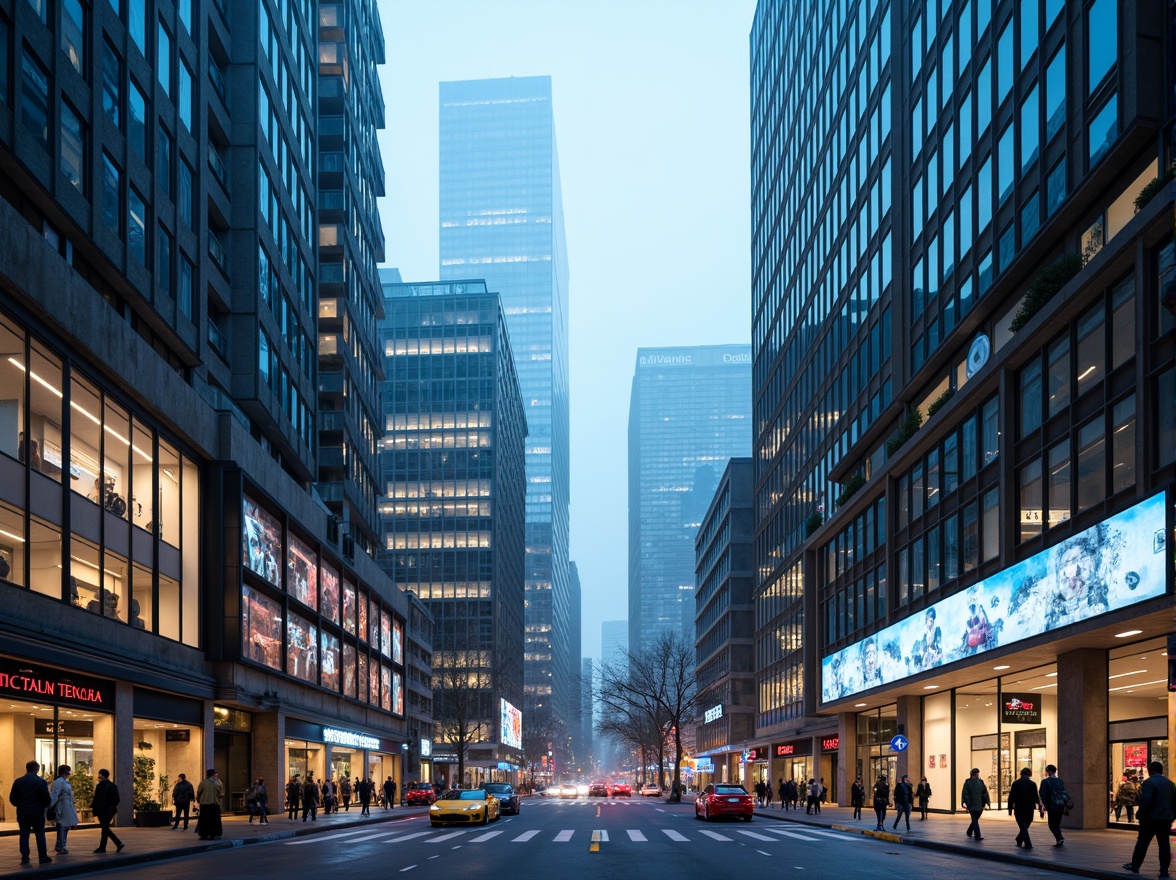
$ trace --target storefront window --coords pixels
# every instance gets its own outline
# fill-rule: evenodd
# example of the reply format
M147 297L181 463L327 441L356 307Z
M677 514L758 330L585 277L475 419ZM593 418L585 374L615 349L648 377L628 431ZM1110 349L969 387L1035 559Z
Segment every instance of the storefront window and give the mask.
M164 809L171 809L170 792L182 771L195 786L204 774L192 772L203 765L203 731L200 727L139 718L135 718L133 735L135 746L133 756L133 798L136 809L142 809L146 805L157 804Z
M896 705L892 704L857 716L857 736L858 744L855 774L861 776L868 792L881 775L886 775L893 786L896 778L897 754L890 749L889 742L898 733Z
M1111 650L1108 661L1108 798L1110 822L1128 824L1134 819L1133 791L1147 778L1146 765L1152 761L1159 761L1168 767L1169 744L1167 738L1167 668L1166 641L1162 638Z

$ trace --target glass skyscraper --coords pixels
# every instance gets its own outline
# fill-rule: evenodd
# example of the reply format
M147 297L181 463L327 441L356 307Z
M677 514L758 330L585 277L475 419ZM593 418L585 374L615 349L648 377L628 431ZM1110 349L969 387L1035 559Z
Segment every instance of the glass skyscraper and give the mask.
M529 711L551 711L559 725L566 725L578 701L575 685L578 659L570 656L569 523L568 268L550 78L545 76L440 83L440 279L479 277L502 296L529 428L526 452L527 497L527 608L526 685Z
M636 655L664 632L676 632L688 645L694 645L695 537L730 457L746 457L751 447L751 353L747 344L638 349L630 403L628 444L629 592L629 651Z
M993 792L1006 792L1016 766L1085 766L1090 779L1121 778L1127 738L1139 739L1131 754L1167 754L1168 724L1142 718L1166 700L1166 672L1149 666L1171 628L1170 504L1176 477L1174 329L1176 262L1172 231L1176 187L1164 184L1175 154L1171 9L1111 0L925 0L921 2L765 3L758 7L751 36L753 329L755 400L758 741L772 755L817 755L833 796L843 796L855 774L925 774L937 791L954 789L953 767L978 766ZM1074 816L1086 828L1106 825L1105 790L1092 786ZM911 746L899 756L884 745L901 729ZM1110 680L1139 673L1140 688ZM1007 708L1013 694L1030 708Z

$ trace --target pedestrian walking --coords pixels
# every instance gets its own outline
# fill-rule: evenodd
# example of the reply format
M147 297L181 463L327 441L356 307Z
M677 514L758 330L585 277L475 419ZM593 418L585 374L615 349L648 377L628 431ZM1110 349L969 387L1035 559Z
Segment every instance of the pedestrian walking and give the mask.
M896 812L896 817L892 826L896 831L900 820L905 817L906 831L910 832L910 817L914 800L914 792L908 775L904 774L895 787L893 793L893 799Z
M320 802L320 788L313 778L312 774L308 773L306 780L303 784L301 793L302 813L302 821L306 822L308 818L312 821L317 821L317 813Z
M790 799L793 810L798 810L799 808L800 791L802 783L794 778L789 782L790 788Z
M223 834L221 807L224 795L224 784L219 778L216 768L211 768L206 771L206 776L197 788L196 796L198 813L196 832L201 840L220 839Z
M1028 849L1032 847L1029 828L1033 820L1033 814L1042 807L1037 785L1032 779L1032 770L1026 767L1021 770L1018 779L1011 784L1007 800L1009 815L1014 816L1018 827L1018 833L1015 839L1018 846Z
M297 818L300 808L302 785L299 781L300 774L295 773L285 787L286 797L286 806L289 820Z
M873 805L877 820L876 830L884 831L887 809L890 803L891 795L890 787L887 775L880 775L878 780L873 789Z
M1151 761L1148 766L1149 776L1140 787L1136 804L1136 814L1139 826L1138 835L1131 862L1123 865L1123 869L1138 874L1153 836L1157 840L1159 860L1159 877L1168 877L1171 858L1170 830L1176 815L1176 785L1163 775L1163 764L1158 761Z
M764 780L765 804L765 808L770 808L774 798L774 789L770 782L770 777Z
M115 783L110 780L110 771L101 768L98 772L98 781L95 787L91 804L91 811L94 817L98 819L101 830L100 843L93 853L106 853L108 842L114 842L117 852L121 852L125 845L111 829L111 823L115 818L120 800L120 793Z
M381 786L380 795L380 800L384 809L388 809L392 799L394 789L393 787L394 783L390 775Z
M171 830L177 830L182 817L183 823L183 830L188 830L191 805L195 798L195 790L184 773L180 773L172 792L172 799L174 810L174 822Z
M349 811L350 803L353 791L349 776L346 774L340 783L340 796L343 802L345 812Z
M931 787L924 775L915 791L915 796L921 812L920 820L925 821L927 817L928 807L929 801L932 795Z
M763 806L765 785L761 779L754 784L754 789L758 806Z
M815 814L819 815L821 812L821 805L824 799L826 789L823 784L823 780L819 781L811 781L810 790Z
M1123 809L1126 808L1128 823L1133 823L1136 800L1138 796L1139 788L1133 775L1125 775L1115 794L1114 808L1116 821L1120 821Z
M361 816L370 816L370 805L374 789L374 785L370 778L370 776L361 780L356 786L361 808Z
M255 814L259 819L259 824L269 824L267 807L268 793L263 778L259 777L245 793L245 801L249 816L248 824L252 824Z
M778 781L778 787L777 792L780 802L780 810L786 810L787 806L787 788L781 776Z
M961 803L970 814L971 820L967 830L967 835L976 841L983 840L980 830L979 821L984 809L991 806L989 793L985 784L980 777L980 772L979 768L973 768L968 779L964 782L962 790Z
M1047 818L1048 827L1055 839L1055 847L1060 847L1064 845L1064 838L1061 832L1061 820L1071 805L1071 801L1062 781L1057 775L1056 765L1050 764L1045 767L1046 775L1039 788L1039 796Z
M865 796L865 789L861 777L857 776L851 788L851 805L853 808L853 818L860 821L862 817L862 810L864 806Z
M391 785L390 804L390 808L394 810L397 800L398 785L394 779L389 778Z
M51 801L49 786L44 779L39 776L40 764L36 761L28 761L26 765L26 774L14 780L10 790L9 801L15 808L19 834L19 849L21 857L21 864L27 864L31 862L30 835L35 839L40 864L52 863L52 858L48 856L45 829L45 812Z
M69 765L64 764L59 766L57 775L50 789L50 809L53 813L56 826L56 834L55 851L60 854L68 854L67 843L69 831L80 823L74 800L74 793L69 777L72 771Z
M322 783L320 792L324 815L329 815L333 810L337 813L337 803L335 791L335 784L332 778L329 778Z

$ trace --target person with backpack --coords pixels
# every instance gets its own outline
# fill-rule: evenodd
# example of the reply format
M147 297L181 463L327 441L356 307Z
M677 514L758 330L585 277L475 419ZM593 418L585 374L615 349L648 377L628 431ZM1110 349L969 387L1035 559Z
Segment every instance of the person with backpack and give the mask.
M292 820L296 818L300 808L300 803L302 786L298 779L300 774L295 773L285 787L286 799L286 806L288 815L288 819Z
M345 811L349 811L349 807L353 792L351 782L349 776L345 774L339 785L339 793L342 800Z
M878 780L873 789L873 805L877 819L876 830L883 831L891 796L890 786L886 775L880 775Z
M1050 764L1045 767L1046 776L1042 781L1039 788L1039 793L1042 811L1046 814L1048 827L1055 839L1055 847L1060 847L1064 845L1064 838L1060 826L1061 820L1071 802L1063 782L1057 775L1056 765Z
M1134 823L1135 806L1139 790L1134 775L1125 775L1115 794L1114 809L1116 821L1121 821L1121 816L1124 806L1126 809L1128 823Z
M1158 761L1151 761L1148 766L1149 778L1141 785L1137 801L1138 837L1134 848L1131 862L1123 864L1123 869L1138 874L1153 836L1157 840L1159 861L1159 877L1168 877L1171 860L1171 827L1176 816L1176 785L1163 775L1163 764Z

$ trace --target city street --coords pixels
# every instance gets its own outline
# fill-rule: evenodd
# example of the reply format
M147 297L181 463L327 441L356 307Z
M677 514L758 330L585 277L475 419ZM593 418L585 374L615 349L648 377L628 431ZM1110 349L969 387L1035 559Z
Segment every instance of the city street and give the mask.
M378 867L381 876L423 873L433 876L509 876L513 878L605 877L612 878L662 877L691 878L730 876L732 870L780 873L816 878L842 878L850 874L872 876L901 874L907 878L943 878L992 867L961 857L839 831L768 820L704 822L694 820L693 804L667 805L660 801L580 798L576 800L527 799L519 817L505 817L487 827L430 829L424 816L205 854L189 858L101 872L95 875L134 878L244 878L315 875L338 870L341 864ZM1047 870L1018 866L1019 877L1062 877Z

